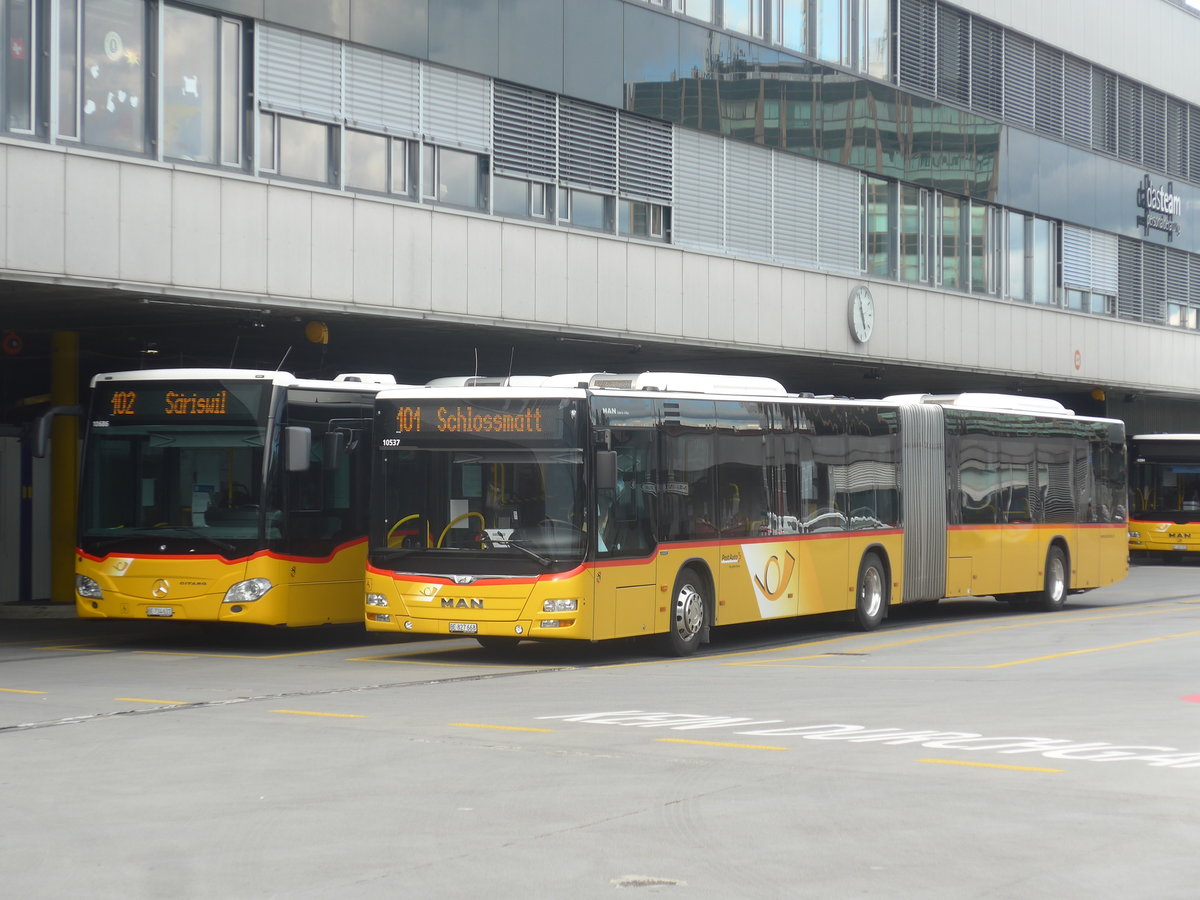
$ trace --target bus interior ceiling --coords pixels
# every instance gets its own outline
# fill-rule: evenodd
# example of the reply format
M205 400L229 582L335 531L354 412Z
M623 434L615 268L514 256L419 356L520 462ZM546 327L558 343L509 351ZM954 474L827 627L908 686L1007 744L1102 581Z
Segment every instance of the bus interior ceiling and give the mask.
M301 377L326 378L345 371L390 373L400 382L421 383L433 377L457 374L545 374L574 371L685 371L760 375L775 378L792 391L869 398L901 393L983 391L1052 396L1080 413L1106 415L1105 405L1090 398L1090 386L1036 381L1003 371L987 373L949 370L873 359L830 359L810 354L742 350L634 335L623 338L559 329L512 328L308 309L223 304L214 302L26 285L16 292L10 282L0 293L0 334L5 339L0 359L0 422L17 425L37 414L49 400L54 332L77 333L80 397L97 372L166 367L238 367L289 371Z

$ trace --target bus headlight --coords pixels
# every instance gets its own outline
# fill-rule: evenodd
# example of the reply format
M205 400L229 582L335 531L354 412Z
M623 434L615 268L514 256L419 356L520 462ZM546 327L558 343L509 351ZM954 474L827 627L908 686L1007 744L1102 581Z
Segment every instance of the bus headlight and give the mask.
M81 597L93 599L102 599L102 591L97 582L86 576L76 575L75 578L77 592Z
M549 599L544 601L543 606L543 612L572 612L578 610L578 599Z
M367 593L365 602L367 606L387 607L388 603L387 599L384 595L376 593Z
M273 586L269 579L260 577L236 583L226 593L223 602L228 604L250 602L256 601L266 594Z

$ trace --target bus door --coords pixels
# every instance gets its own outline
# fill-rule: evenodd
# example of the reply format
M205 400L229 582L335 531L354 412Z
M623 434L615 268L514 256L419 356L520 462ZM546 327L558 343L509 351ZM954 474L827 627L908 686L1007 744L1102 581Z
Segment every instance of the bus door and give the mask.
M657 571L656 564L656 449L653 402L646 398L597 398L593 416L596 426L608 430L610 444L617 457L617 482L614 488L596 492L596 545L594 639L637 636L654 633Z
M999 508L1001 528L1001 567L999 593L1012 593L1036 590L1040 587L1045 551L1041 544L1041 534L1036 524L1042 521L1042 479L1039 475L1034 441L1026 436L1001 440L999 467Z

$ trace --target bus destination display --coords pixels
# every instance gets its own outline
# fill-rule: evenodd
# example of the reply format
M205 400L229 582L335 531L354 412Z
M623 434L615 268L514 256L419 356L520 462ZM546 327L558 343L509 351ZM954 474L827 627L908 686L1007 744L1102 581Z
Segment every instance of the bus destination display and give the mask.
M475 401L440 401L430 402L402 403L392 408L390 424L394 433L403 436L421 436L425 439L443 437L505 438L542 440L559 438L562 433L564 411L562 401L540 402L505 402L495 406L484 406Z
M169 384L154 382L130 382L98 386L93 413L94 423L131 424L198 421L240 423L256 421L259 417L265 386L256 384L236 385L225 382Z

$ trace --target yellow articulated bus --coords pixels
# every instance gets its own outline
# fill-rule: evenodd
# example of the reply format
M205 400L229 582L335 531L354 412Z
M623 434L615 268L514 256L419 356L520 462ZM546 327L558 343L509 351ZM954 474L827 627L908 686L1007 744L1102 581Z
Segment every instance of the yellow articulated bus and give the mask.
M770 379L665 373L559 375L507 385L441 386L381 392L375 403L372 517L364 609L367 629L429 635L472 635L485 647L508 647L522 640L570 639L590 641L655 634L668 654L691 654L719 625L845 611L862 630L877 628L893 604L987 595L1058 610L1069 593L1114 583L1127 573L1124 433L1120 421L1078 417L1054 402L982 394L861 401L794 396Z
M84 442L76 565L76 607L81 617L174 619L297 626L361 621L370 470L368 441L374 395L384 386L396 386L391 376L345 375L331 381L300 380L285 372L224 369L165 369L104 374L94 377Z
M1139 556L1161 555L1172 562L1200 554L1200 434L1159 433L1135 435L1130 438L1130 506L1129 543L1131 554Z

